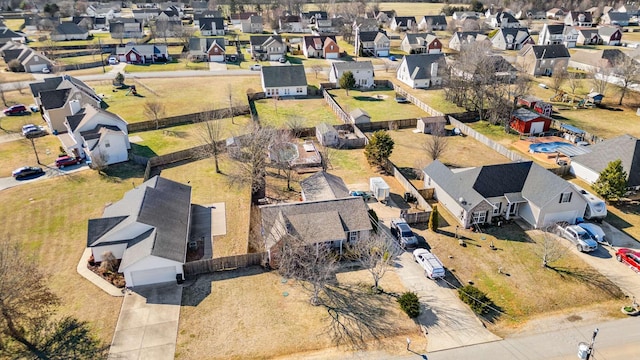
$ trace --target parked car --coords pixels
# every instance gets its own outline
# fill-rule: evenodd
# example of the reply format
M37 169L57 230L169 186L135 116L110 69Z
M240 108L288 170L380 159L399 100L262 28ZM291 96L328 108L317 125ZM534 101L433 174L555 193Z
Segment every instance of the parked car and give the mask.
M421 248L413 251L414 258L416 262L422 266L425 271L426 276L431 279L437 279L445 277L445 270L443 265L439 259L433 254L427 250Z
M17 105L10 106L9 108L4 109L4 114L7 115L19 115L28 112L26 107L25 106L21 104L17 104Z
M596 240L598 243L612 245L610 244L609 244L605 237L605 234L601 227L595 224L589 223L581 223L577 225L582 228L590 235L592 239Z
M39 109L37 105L33 104L29 105L29 110L34 113L39 112Z
M39 167L34 167L26 166L17 169L12 172L12 176L17 179L23 178L31 176L43 174L44 173L43 169Z
M47 67L46 67L42 69L42 73L47 74L51 72L49 68Z
M252 66L251 64L250 70L255 71L260 71L262 69L262 65L258 64L253 64Z
M581 227L577 225L564 226L560 224L557 226L559 235L567 239L573 243L579 251L584 252L589 252L597 250L597 242Z
M393 219L391 223L390 229L392 234L399 242L402 247L405 248L413 246L414 247L418 244L418 240L407 223L405 219Z
M119 61L117 57L113 56L112 56L108 58L108 61L109 65L114 65L119 63Z
M46 135L47 131L42 127L40 126L36 126L38 127L31 128L25 133L23 129L23 134L27 139L35 138Z
M283 57L279 59L279 62L282 63L286 63L287 61L286 57Z
M396 95L395 100L398 103L407 103L409 102L407 98L401 95Z
M63 156L56 159L55 163L57 168L63 168L66 166L75 165L81 163L81 160L77 158L68 156Z
M616 253L616 259L621 262L626 264L630 267L635 271L640 273L640 252L631 249L625 248L619 248Z

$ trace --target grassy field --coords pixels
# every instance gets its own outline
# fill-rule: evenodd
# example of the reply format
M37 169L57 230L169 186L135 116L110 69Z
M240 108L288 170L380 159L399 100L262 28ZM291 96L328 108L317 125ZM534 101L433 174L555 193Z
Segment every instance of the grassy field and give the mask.
M40 161L40 165L37 162L30 140L25 138L15 141L0 143L0 158L2 158L0 169L0 177L9 177L14 169L24 166L53 166L56 158L58 157L60 142L54 135L48 135L43 137L35 138L34 142Z
M299 121L303 127L313 127L320 123L325 122L331 124L339 124L341 123L322 98L314 98L312 99L287 99L275 101L271 99L265 99L256 101L256 108L262 124L268 125L279 128L286 128L289 121Z
M339 105L348 113L360 108L367 112L371 117L371 122L379 121L404 119L428 116L423 110L411 104L400 104L395 102L395 91L385 89L364 91L356 90L350 90L348 96L344 89L334 89L329 92Z
M132 152L138 155L149 157L166 154L193 147L199 144L204 144L202 125L196 124L187 124L178 126L156 130L132 133L131 136L141 137L142 141L136 141L132 146ZM231 118L217 120L222 122L222 129L220 138L223 139L244 133L246 125L251 121L250 116L239 116L234 118L233 124Z
M231 89L234 105L246 105L246 92L247 88L261 89L259 76L230 76L228 77L217 77L206 80L196 78L186 79L159 78L127 80L128 85L136 84L139 96L125 96L127 90L115 90L110 81L88 82L89 86L93 87L97 93L105 94L105 101L110 105L108 110L122 116L126 121L134 123L150 119L144 113L144 104L148 101L161 101L165 106L165 116L171 116L197 112L207 109L227 107L229 103L227 89ZM193 82L198 82L197 86Z
M331 337L330 318L325 307L309 305L309 293L298 282L281 278L276 272L264 272L256 267L240 270L201 276L195 284L184 289L176 352L176 359L208 358L216 359L269 358L334 347ZM385 294L372 295L364 289L372 280L366 271L340 272L337 276L341 288L348 288L354 297L349 304L364 314L373 315L374 321L366 326L380 326L384 328L381 342L375 342L365 333L365 338L370 350L384 349L387 353L406 353L404 337L409 336L416 340L414 348L426 348L426 341L413 321L400 311L395 299ZM381 285L386 291L399 293L405 291L395 273L389 271L382 280ZM347 296L346 291L337 289L337 296ZM348 345L339 349L348 351ZM249 294L259 294L259 296L246 296Z
M541 236L539 231L524 232L515 224L499 227L488 228L483 235L465 230L459 230L460 235L466 238L467 247L460 247L453 236L456 230L455 219L440 206L441 224L447 224L437 233L425 230L418 231L428 242L432 250L443 262L446 268L462 283L471 282L485 292L503 314L494 313L488 316L490 322L489 329L501 336L505 336L524 324L527 320L553 312L576 313L580 314L582 308L599 308L602 315L609 317L619 316L619 309L625 300L621 291L607 279L581 260L581 256L593 256L585 254L575 255L567 250L560 260L551 264L554 268L541 268L540 248ZM492 243L498 249L493 251L488 247Z
M87 55L70 57L59 58L55 61L60 64L67 65L72 65L83 64L93 62L100 61L100 54L95 54L91 55ZM99 66L100 70L102 70L102 66Z
M95 171L84 171L70 175L30 183L2 191L2 201L0 205L0 220L4 224L0 229L0 237L22 245L25 250L34 257L45 273L49 275L48 284L61 299L60 315L70 315L90 323L94 333L106 345L110 344L120 309L122 299L110 296L80 276L76 271L76 266L86 246L87 220L101 216L105 204L120 200L123 194L135 184L140 184L143 168L121 165L110 169L111 174L116 175L120 173L122 178L116 176L107 178L99 176ZM3 167L6 160L1 160Z
M131 64L127 64L124 71L128 73L144 72L167 71L194 70L209 70L209 64L205 62L199 62L201 63L187 61L182 59L180 59L177 61L167 63L147 64L137 65Z
M29 113L28 115L12 116L4 116L0 117L0 135L3 131L10 132L21 132L22 126L31 123L38 125L43 125L45 124L39 113ZM9 106L17 104L23 104L28 107L28 105L34 103L34 101L29 88L22 89L22 93L16 90L4 92L7 101L7 105Z

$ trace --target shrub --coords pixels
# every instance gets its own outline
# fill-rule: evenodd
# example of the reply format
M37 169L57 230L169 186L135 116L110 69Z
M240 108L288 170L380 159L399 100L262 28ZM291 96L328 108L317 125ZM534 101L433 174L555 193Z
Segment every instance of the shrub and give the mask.
M23 66L18 59L13 59L7 64L8 68L13 72L24 72L25 70Z
M397 300L401 308L410 318L414 318L420 315L420 305L418 297L416 293L412 292L404 292Z
M372 227L374 233L378 233L379 219L377 214L374 209L369 209L368 211L370 220Z
M491 305L491 301L486 294L477 288L472 285L467 285L463 287L458 289L458 293L459 297L464 303L468 304L473 311L477 314L485 314L490 310L489 307Z

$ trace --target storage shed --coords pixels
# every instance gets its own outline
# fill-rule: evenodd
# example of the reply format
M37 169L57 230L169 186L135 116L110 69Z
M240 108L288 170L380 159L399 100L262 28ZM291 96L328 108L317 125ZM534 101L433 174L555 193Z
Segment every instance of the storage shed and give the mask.
M587 95L587 99L591 102L595 104L600 104L604 96L603 94L596 92L592 92Z
M520 108L513 112L511 118L510 127L521 134L537 134L545 132L549 130L551 123L551 118L534 111L523 108Z
M362 109L359 108L349 113L352 123L357 124L363 123L367 123L371 122L371 117L367 112Z
M430 117L418 118L417 123L417 128L420 132L425 134L440 135L445 135L445 126L447 122L446 118L443 116L436 116Z
M326 123L321 123L316 126L316 137L319 143L324 146L335 147L339 146L339 134L337 130L332 126Z

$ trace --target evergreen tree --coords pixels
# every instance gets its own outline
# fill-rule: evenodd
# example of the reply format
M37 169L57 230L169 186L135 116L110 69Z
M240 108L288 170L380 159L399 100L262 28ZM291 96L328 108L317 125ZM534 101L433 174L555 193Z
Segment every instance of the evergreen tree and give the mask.
M349 90L354 87L356 82L353 73L350 71L345 71L339 80L339 84L341 88L345 89L346 91L347 97L349 94Z
M394 141L385 130L379 130L374 133L369 141L365 147L365 156L370 165L384 166L386 164L386 160L390 157L394 147Z
M622 166L622 161L619 159L610 162L605 169L601 172L597 181L595 182L593 187L597 194L598 194L608 201L620 199L625 194L627 186L627 175Z
M431 212L428 225L431 230L435 232L438 230L439 225L438 210L436 205L434 205L433 208L432 212Z

